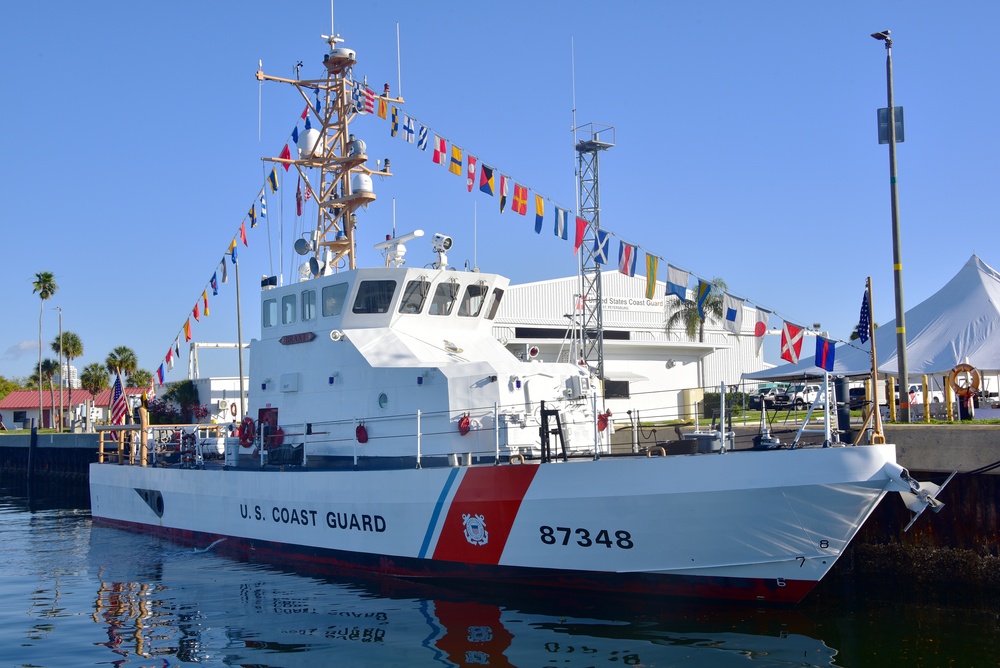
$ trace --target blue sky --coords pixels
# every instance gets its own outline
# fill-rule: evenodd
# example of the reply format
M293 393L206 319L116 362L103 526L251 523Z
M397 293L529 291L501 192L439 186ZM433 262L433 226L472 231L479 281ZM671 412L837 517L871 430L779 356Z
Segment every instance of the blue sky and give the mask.
M896 103L905 108L906 142L897 147L906 306L914 306L942 286L974 252L994 266L1000 265L995 198L1000 138L994 118L1000 82L989 29L1000 23L1000 5L989 2L619 2L428 3L342 0L336 6L336 30L359 55L355 75L397 91L396 23L401 31L403 110L529 189L571 209L576 201L571 43L575 43L576 122L615 125L617 144L600 159L602 227L703 278L723 277L732 292L802 325L818 322L836 338L847 338L855 323L866 276L874 276L876 322L894 318L887 147L876 142L876 109L886 105L885 50L869 33L892 29ZM60 289L44 312L45 356L59 329L55 305L63 308L63 328L80 334L86 351L76 366L102 360L117 344L135 348L141 367L154 371L186 321L265 178L260 157L279 153L304 106L291 86L264 85L258 142L258 59L267 73L289 77L300 59L303 77L319 77L330 3L319 2L20 3L0 26L5 156L0 168L6 196L0 219L6 296L0 330L0 376L28 376L37 360L38 299L30 286L36 271L53 271ZM373 246L391 230L394 199L399 232L418 228L455 237L450 262L460 268L467 261L522 282L567 276L577 269L571 246L551 234L551 212L541 236L533 234L532 215L499 214L497 199L466 191L465 183L389 132L387 122L369 115L351 125L375 158L391 158L395 177L374 183L378 200L359 216L359 264L381 261ZM279 222L287 240L295 234L293 179L269 203L270 224L249 231L249 248L240 248L245 339L258 332L258 278L279 272ZM210 300L211 316L191 325L199 341L236 341L233 281ZM209 351L201 355L201 373L235 373L235 353ZM413 243L407 256L411 264L431 262L430 245ZM186 346L181 361L167 380L184 378ZM769 340L766 356L776 362L777 342Z

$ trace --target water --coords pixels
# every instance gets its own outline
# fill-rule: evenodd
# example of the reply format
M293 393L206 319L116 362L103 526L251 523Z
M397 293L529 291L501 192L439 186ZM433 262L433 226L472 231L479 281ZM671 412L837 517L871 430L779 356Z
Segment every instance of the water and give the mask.
M316 579L268 566L219 558L210 548L195 550L157 539L92 525L84 494L54 497L46 489L29 504L22 489L7 485L0 494L0 666L176 666L195 663L206 666L517 666L521 667L630 666L1000 666L1000 603L899 586L875 592L825 585L795 609L761 609L751 606L695 605L673 601L579 600L519 592L478 593L475 597L388 580Z

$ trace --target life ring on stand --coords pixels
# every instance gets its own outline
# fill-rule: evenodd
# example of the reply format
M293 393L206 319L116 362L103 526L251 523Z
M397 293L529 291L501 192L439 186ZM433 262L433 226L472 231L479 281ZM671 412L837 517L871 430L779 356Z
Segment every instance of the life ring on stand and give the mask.
M612 414L610 409L603 413L599 413L597 417L597 421L598 431L601 432L605 431L607 429L609 420Z
M249 416L245 416L240 425L240 433L239 438L241 446L248 448L252 447L254 439L254 424L253 419Z
M463 436L467 435L470 431L471 427L471 423L470 419L468 415L463 415L458 421L457 425L459 433Z
M368 436L366 428L363 424L359 424L356 429L356 437L359 443L364 444L368 442Z
M964 396L978 392L981 382L981 375L978 369L967 363L963 363L955 366L949 373L948 381L958 396Z

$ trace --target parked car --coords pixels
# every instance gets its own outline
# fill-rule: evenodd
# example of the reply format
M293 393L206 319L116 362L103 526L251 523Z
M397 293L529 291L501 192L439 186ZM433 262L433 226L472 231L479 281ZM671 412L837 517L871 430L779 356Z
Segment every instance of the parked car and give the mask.
M777 387L768 387L764 388L760 388L757 393L749 395L749 409L754 410L760 410L774 408L776 401L776 397L779 391Z
M866 395L864 387L855 387L849 389L849 410L861 410L866 404Z
M794 408L800 410L813 403L821 395L821 386L817 384L800 384L791 387L777 393L775 397L775 406L783 408Z

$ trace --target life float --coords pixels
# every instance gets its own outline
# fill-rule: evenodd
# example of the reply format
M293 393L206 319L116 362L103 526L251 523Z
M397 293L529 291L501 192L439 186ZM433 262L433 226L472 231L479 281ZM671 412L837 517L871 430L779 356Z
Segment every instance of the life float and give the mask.
M249 416L245 416L240 425L240 433L239 438L241 446L248 448L252 447L254 438L254 424L253 419Z
M981 383L981 375L978 369L967 363L963 363L955 366L949 373L948 381L957 394L963 397L978 391Z
M237 407L235 403L231 403L233 404L230 404L230 411L232 416L235 417L237 414Z
M470 419L468 415L463 415L459 420L457 424L459 433L463 436L467 435L470 431L471 427L471 423Z
M356 429L356 437L359 443L364 444L368 442L368 436L367 431L364 424L359 424Z
M608 426L609 418L611 417L612 413L609 408L605 413L599 413L597 417L598 432L602 432L606 430Z

